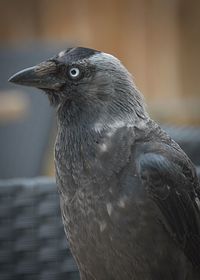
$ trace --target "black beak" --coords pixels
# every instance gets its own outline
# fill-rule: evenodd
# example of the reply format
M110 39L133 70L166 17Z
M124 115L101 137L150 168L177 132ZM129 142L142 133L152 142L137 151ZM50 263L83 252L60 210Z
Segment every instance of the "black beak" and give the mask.
M58 67L55 62L51 61L46 61L48 62L43 62L37 65L23 70L18 72L12 76L10 77L8 81L16 84L35 87L42 89L49 89L58 90L65 82L61 79L57 77L57 67Z

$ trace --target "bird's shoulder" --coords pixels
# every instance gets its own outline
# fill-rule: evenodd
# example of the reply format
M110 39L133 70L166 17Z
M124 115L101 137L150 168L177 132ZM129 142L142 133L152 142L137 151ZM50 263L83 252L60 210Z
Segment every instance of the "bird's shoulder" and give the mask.
M136 161L139 165L145 169L145 166L148 167L149 172L153 172L153 169L162 171L167 170L172 173L181 174L182 177L191 184L191 188L197 189L198 191L199 185L199 181L197 175L195 166L187 155L175 141L158 125L154 121L150 121L148 129L143 133L139 133L140 136L136 138L133 148L134 156Z

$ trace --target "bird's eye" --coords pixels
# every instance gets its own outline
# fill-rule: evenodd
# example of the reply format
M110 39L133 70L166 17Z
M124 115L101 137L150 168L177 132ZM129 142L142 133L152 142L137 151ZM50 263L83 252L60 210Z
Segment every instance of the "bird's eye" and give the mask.
M69 70L69 74L71 78L77 78L79 76L80 72L80 70L78 68L74 67Z

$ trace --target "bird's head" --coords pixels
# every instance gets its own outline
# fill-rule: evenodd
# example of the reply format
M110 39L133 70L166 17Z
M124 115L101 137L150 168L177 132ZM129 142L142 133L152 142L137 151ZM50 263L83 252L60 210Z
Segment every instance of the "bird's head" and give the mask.
M130 75L126 69L117 58L109 54L91 49L78 47L76 48L69 48L50 59L37 65L21 71L12 76L9 81L17 84L36 87L43 90L47 94L51 104L57 107L59 118L64 119L70 123L84 121L86 117L88 122L94 123L95 122L104 125L117 121L124 121L125 118L130 121L139 118L143 119L148 117L144 107L144 103L140 94L136 88Z

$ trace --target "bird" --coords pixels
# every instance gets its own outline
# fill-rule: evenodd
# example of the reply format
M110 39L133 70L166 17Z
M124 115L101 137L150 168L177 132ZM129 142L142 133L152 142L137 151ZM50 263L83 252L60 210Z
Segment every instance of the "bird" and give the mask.
M73 255L78 266L81 280L153 280L157 279L168 280L195 280L200 279L200 186L194 165L180 147L148 114L143 96L137 88L131 75L121 61L114 56L105 52L83 47L70 47L45 61L14 74L8 81L21 85L32 86L42 90L47 96L51 105L56 109L58 128L55 146L55 165L56 179L60 200L60 204L64 229Z

